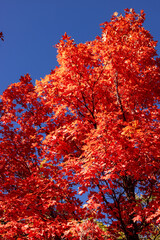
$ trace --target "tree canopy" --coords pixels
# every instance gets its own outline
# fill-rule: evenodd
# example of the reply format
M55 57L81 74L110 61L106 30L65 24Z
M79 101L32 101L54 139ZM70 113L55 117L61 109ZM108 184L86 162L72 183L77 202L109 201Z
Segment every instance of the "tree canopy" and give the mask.
M21 77L19 82L11 84L2 94L0 104L0 213L0 236L4 239L43 239L47 240L70 239L116 240L121 239L131 240L150 239L156 239L159 233L160 211L160 172L159 168L160 158L160 110L158 105L160 101L160 60L157 56L156 49L156 43L151 35L143 26L145 15L143 11L138 15L133 9L125 9L125 16L119 15L115 11L110 22L101 23L102 34L92 41L76 44L72 38L65 34L56 46L58 65L49 75L33 84L29 73ZM87 202L82 201L79 196L87 193Z

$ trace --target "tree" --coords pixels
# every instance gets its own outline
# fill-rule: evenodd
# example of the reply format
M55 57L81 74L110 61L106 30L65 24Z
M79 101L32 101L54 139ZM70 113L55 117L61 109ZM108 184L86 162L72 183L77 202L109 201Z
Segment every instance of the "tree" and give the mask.
M160 143L159 139L160 129L160 111L158 107L160 100L160 62L156 52L156 43L151 35L143 26L145 15L142 10L140 16L132 9L125 9L125 16L114 14L110 22L102 23L102 36L97 38L93 41L77 44L66 33L57 45L59 66L43 79L37 82L34 88L29 75L20 78L20 82L11 85L2 95L0 108L1 112L0 132L1 136L0 148L1 156L1 217L0 234L5 239L114 239L138 240L144 237L150 238L152 233L158 236L157 228L160 220L160 180L159 175ZM86 203L81 202L77 196L87 192L89 197Z
M64 177L60 169L55 160L54 164L49 162L45 165L45 159L40 159L44 150L42 141L49 132L54 130L55 126L51 119L53 114L49 108L44 105L38 96L32 83L29 74L24 77L21 77L20 82L12 85L3 93L1 105L1 123L0 127L1 139L0 145L1 159L1 200L1 218L0 233L4 239L15 239L15 237L22 239L41 239L42 236L45 239L50 239L50 236L56 236L55 240L62 235L67 226L67 220L71 218L77 219L80 211L78 208L80 201L75 199L74 192L71 188L71 184ZM42 126L46 121L48 126Z

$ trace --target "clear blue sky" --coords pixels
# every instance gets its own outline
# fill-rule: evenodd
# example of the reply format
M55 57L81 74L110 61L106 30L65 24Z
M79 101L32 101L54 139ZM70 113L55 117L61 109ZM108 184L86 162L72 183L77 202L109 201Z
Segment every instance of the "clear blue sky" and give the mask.
M47 74L49 74L51 69L54 69L57 64L56 59L56 49L52 47L58 42L61 37L65 32L74 38L76 43L83 42L94 39L97 35L101 35L101 31L99 24L105 21L109 21L113 12L123 13L125 8L134 8L138 14L142 8L146 14L145 28L149 30L154 37L159 43L157 49L160 56L160 0L0 0L0 29L4 34L5 42L0 41L0 94L12 83L17 82L21 75L28 73L32 76L33 82L37 79L43 78Z

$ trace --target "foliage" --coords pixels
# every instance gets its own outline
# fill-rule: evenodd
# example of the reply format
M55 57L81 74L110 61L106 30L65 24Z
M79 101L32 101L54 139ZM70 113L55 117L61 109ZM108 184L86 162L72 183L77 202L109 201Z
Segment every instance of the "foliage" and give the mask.
M125 9L125 16L114 14L110 22L102 23L102 36L90 42L77 44L66 33L57 45L59 66L42 80L36 82L35 88L28 74L21 78L19 82L11 85L6 89L1 97L0 108L0 154L0 212L1 216L0 233L2 239L93 239L103 239L112 240L117 239L138 240L144 238L151 239L151 235L158 236L158 225L160 221L160 180L159 175L160 143L159 139L160 129L160 111L158 107L160 92L160 62L156 55L156 43L151 35L143 26L145 15L142 10L140 15L135 13L133 9ZM84 204L79 200L79 196L88 192L88 199Z

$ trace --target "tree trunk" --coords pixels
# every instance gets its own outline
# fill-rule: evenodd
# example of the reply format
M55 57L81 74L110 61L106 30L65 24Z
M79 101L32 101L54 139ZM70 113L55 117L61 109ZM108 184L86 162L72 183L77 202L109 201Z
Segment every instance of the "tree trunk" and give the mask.
M138 234L134 233L136 234L131 235L127 237L127 240L140 240Z

